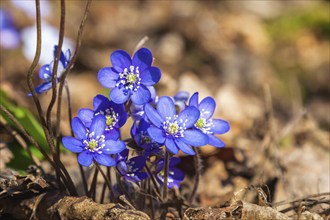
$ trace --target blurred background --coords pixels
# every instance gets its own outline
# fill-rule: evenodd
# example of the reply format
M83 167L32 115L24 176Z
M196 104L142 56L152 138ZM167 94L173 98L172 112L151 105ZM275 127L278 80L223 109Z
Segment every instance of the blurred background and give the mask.
M204 165L201 185L199 189L199 201L202 206L222 204L233 197L233 193L250 185L268 185L270 201L277 201L309 195L314 193L330 191L330 160L329 127L330 123L329 92L330 75L329 70L329 1L188 1L94 1L85 29L82 45L75 65L67 79L71 92L73 114L76 115L78 108L91 107L93 97L99 93L106 94L110 93L97 82L98 69L111 65L109 57L114 50L123 49L132 54L137 44L143 37L148 36L149 40L143 45L151 50L155 59L153 64L161 68L162 78L156 87L158 95L174 95L181 90L188 91L191 95L196 91L200 91L200 97L213 96L217 103L217 109L214 117L230 121L231 129L227 134L219 136L227 144L226 148L218 149L208 146L201 148ZM23 0L1 1L0 27L1 45L0 62L1 96L14 105L28 109L36 116L36 111L31 97L27 97L28 89L26 82L26 75L34 57L36 40L35 33L35 10L33 1ZM60 15L60 2L41 0L41 6L43 36L40 66L49 63L53 58L53 45L57 44ZM84 11L85 1L67 1L66 28L63 50L70 48L74 51L78 30ZM2 133L2 138L6 143L0 152L1 168L12 165L14 158L10 135ZM188 193L192 178L195 172L192 168L191 158L184 157L180 166L188 173L181 190L183 194ZM67 103L64 98L62 128L63 135L69 135L70 131L66 108ZM49 102L51 92L38 95L45 110ZM247 200L256 199L256 193L245 190L239 194ZM38 67L35 72L34 83L39 84ZM130 129L129 122L122 134L127 137ZM75 161L71 161L73 169L77 169ZM69 154L63 156L64 160L73 156ZM64 163L71 165L69 159Z

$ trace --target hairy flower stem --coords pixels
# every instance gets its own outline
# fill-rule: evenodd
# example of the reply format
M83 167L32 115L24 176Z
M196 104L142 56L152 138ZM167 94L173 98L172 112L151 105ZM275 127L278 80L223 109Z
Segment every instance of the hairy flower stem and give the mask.
M158 198L162 201L161 193L156 181L154 176L151 172L148 166L146 165L145 167L153 184L154 185L154 189L156 189L155 193Z
M168 182L169 166L169 162L170 154L167 150L165 154L164 169L164 175L163 179L164 177L163 184L163 200L166 201L167 201L167 194Z
M61 0L61 13L60 22L58 47L57 47L55 56L54 65L52 71L52 97L47 110L47 126L52 129L51 118L51 113L56 100L57 94L57 88L56 84L58 67L59 60L62 49L63 42L64 38L65 24L65 15L66 13L65 0ZM51 135L53 135L52 131L50 128ZM55 149L53 150L58 154Z
M32 75L35 69L39 62L41 51L41 25L40 6L40 0L36 0L36 14L37 34L37 42L36 51L33 62L32 63L28 71L27 76L27 84L30 91L38 112L39 118L41 122L43 129L48 129L46 125L46 122L44 118L44 114L39 100L34 89L34 86L32 80Z
M78 163L80 172L82 179L83 186L85 195L87 195L88 191L87 179L86 178L83 168L83 166ZM77 154L77 158L78 160L78 156Z
M135 208L133 209L136 209L136 206L128 192L123 184L123 182L122 182L120 174L117 171L116 173L116 177L117 183L121 191L124 193L127 200L130 204L131 205Z
M106 182L104 182L102 188L100 203L102 203L100 204L104 203L105 194L107 185ZM106 176L109 181L111 186L112 186L111 178L110 173L110 167L106 167L107 169L107 171ZM111 199L111 201L115 201L113 200Z
M104 179L106 184L107 184L110 194L110 196L111 202L115 202L115 197L113 192L111 183L109 179L106 175L102 169L97 162L96 164L95 162L96 167L100 172Z
M62 75L59 81L59 90L57 103L57 120L56 129L58 129L56 133L57 135L59 132L59 126L61 115L61 105L63 89L65 82L66 77L70 71L73 67L75 63L81 44L82 40L82 36L85 25L89 12L90 7L92 0L88 0L85 10L83 18L80 25L76 42L77 42L74 54L69 63L65 71ZM72 117L69 116L70 120ZM69 106L70 108L70 103Z
M192 192L189 198L189 205L191 206L193 202L199 185L201 170L201 160L199 150L195 147L193 147L193 149L195 152L194 160L195 172L196 172L195 175L194 184Z
M149 205L150 209L150 213L151 219L155 219L155 209L153 201L153 199L154 198L150 197L150 207ZM152 195L152 191L151 186L150 179L148 179L148 192L151 196Z
M94 175L92 181L91 186L87 194L87 196L91 198L95 201L95 195L96 187L98 172L99 171L96 167L94 170Z

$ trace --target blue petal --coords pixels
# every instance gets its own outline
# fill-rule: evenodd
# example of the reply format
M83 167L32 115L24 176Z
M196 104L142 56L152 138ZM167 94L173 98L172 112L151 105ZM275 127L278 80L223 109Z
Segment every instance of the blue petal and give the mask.
M139 136L138 131L137 125L136 123L138 122L134 121L130 131L131 137L133 137L136 143L139 143L140 141L140 134Z
M184 174L180 169L176 168L170 168L171 173L169 175L171 178L175 180L180 182L183 181L183 180L185 176Z
M230 130L230 126L228 122L224 120L220 119L212 119L213 126L212 127L210 131L216 134L222 134L228 132Z
M161 76L161 72L159 68L155 67L150 67L141 72L140 73L141 83L145 85L150 86L155 84L160 80Z
M132 63L130 55L125 51L123 50L117 50L112 53L110 58L111 60L112 65L115 69L116 71L121 72L126 68L128 68L130 67Z
M129 151L128 149L124 149L124 150L117 154L116 156L116 160L119 161L126 161L128 159L128 155Z
M198 107L198 92L194 93L191 97L189 101L189 106L193 106Z
M194 146L202 146L208 144L208 142L209 140L207 135L203 133L199 130L185 130L184 133L184 137L182 139L185 143Z
M194 126L194 125L197 121L199 119L200 113L198 109L192 106L189 106L179 113L177 121L181 123L185 123L186 128L190 128L190 127Z
M79 164L80 164L84 166L90 166L92 164L93 158L92 153L87 150L86 150L82 152L78 155L78 160Z
M143 169L145 165L146 161L144 157L142 156L138 156L134 157L128 160L127 163L127 164L132 166L135 169L137 169L137 171L134 171L134 173Z
M132 91L131 99L134 104L141 105L146 103L149 102L151 96L150 92L145 86L141 84L137 91L133 92Z
M189 146L185 143L179 139L175 140L175 142L178 148L184 152L185 153L189 155L195 155L195 153L191 148L190 146Z
M119 129L114 127L114 128L110 130L106 130L103 134L105 135L105 139L117 140L120 136L120 132Z
M88 127L91 125L92 120L94 116L94 111L90 110L92 109L83 108L78 111L78 116L84 124Z
M105 67L105 68L100 69L98 73L98 80L103 87L108 88L114 88L116 86L116 82L119 77L119 74L113 70L113 69L109 67Z
M136 178L137 176L137 181L140 181L144 179L148 178L148 174L144 172L137 172L139 173L135 173Z
M62 142L65 148L75 153L79 153L82 152L83 148L83 145L81 141L76 139L77 138L69 137L63 137L62 140Z
M124 92L124 88L116 88L112 89L110 93L110 97L112 101L118 104L122 104L126 102L128 100L130 93L129 93L125 91Z
M147 131L148 131L149 136L155 141L161 144L163 144L165 142L165 138L164 134L162 130L156 127L149 127Z
M189 93L186 91L178 91L180 92L176 93L177 94L173 97L175 101L184 101L184 102L188 101L189 97Z
M73 118L71 123L72 129L76 137L81 140L85 140L86 138L87 129L86 128L82 122L78 117L74 117L76 118Z
M99 110L103 110L104 111L108 106L109 108L110 102L110 100L106 97L102 95L99 94L95 96L93 100L93 107L96 112L101 111Z
M213 98L209 97L207 97L203 99L199 105L198 109L202 112L200 113L204 115L200 115L205 119L207 119L211 118L214 112L216 105L216 104Z
M46 82L39 85L35 88L35 92L38 94L44 93L45 92L51 89L52 87L52 81L48 81L50 82Z
M104 143L105 145L103 149L102 150L103 153L106 154L114 154L122 152L126 147L126 145L123 141L119 140L115 141L116 140L106 140Z
M152 62L153 59L152 54L149 49L145 48L141 48L134 54L132 63L136 68L138 65L139 69L140 73L141 73L147 68L151 66Z
M127 112L123 111L124 112L116 112L119 114L118 127L122 127L126 122L128 118L128 116Z
M50 68L49 64L45 64L47 65L44 65L40 68L39 73L39 78L46 81L50 80L52 75L52 70Z
M151 94L151 99L154 101L155 100L157 95L156 92L155 88L152 86L147 86L147 87L149 90Z
M106 126L106 120L104 115L98 114L100 115L95 116L92 121L90 128L90 132L92 132L94 133L94 137L100 136L104 133Z
M66 62L65 68L66 68L71 58L71 50L69 49L68 48L65 54L65 58L66 60L65 64Z
M169 150L171 153L176 154L177 154L179 150L178 149L175 144L174 140L173 139L167 138L165 141L165 145L168 151Z
M102 165L107 166L115 166L116 164L115 160L110 157L109 155L101 154L94 153L93 156L96 162L97 162Z
M159 114L163 119L164 120L169 117L173 117L176 113L176 111L175 106L173 101L170 97L166 96L164 96L160 98L157 104L157 110Z
M172 167L176 165L181 162L181 159L178 157L173 157L170 159L169 166Z
M215 136L210 134L208 135L209 139L209 143L208 144L218 148L224 147L225 145L225 143Z
M127 173L127 163L126 165L125 161L121 161L117 162L117 163L116 167L119 172L122 176L125 176Z
M151 122L152 123L157 127L159 128L164 120L161 117L155 109L154 109L149 103L145 105L145 113L148 118Z

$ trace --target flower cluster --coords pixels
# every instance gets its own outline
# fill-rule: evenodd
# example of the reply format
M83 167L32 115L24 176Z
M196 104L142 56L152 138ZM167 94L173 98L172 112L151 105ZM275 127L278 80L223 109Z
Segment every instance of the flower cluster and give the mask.
M179 187L179 183L184 179L184 174L177 166L181 160L177 157L172 157L181 151L188 155L195 155L194 147L198 147L206 145L211 145L219 148L225 145L216 135L228 132L230 128L226 120L212 118L216 107L215 100L211 97L206 97L199 102L197 92L190 97L187 92L180 92L173 97L167 96L158 97L154 85L161 79L161 70L153 65L153 58L151 52L146 48L141 48L131 57L127 52L120 50L113 52L110 57L112 66L100 69L98 73L98 80L103 87L111 89L108 97L101 95L95 95L93 102L93 109L85 108L80 109L77 117L73 118L71 124L75 137L63 137L62 141L65 148L78 154L78 162L84 166L91 166L94 162L106 166L114 166L118 172L123 178L132 182L138 182L153 175L160 185L164 185L164 179L167 178L167 188ZM52 76L52 63L41 67L39 75L45 82L36 88L36 92L40 93L50 88L51 83L48 79ZM134 120L131 129L131 138L125 141L121 140L120 129L126 122L129 116ZM60 66L57 78L65 68L70 57L61 53ZM167 167L165 167L165 154L170 156ZM165 173L169 174L165 178Z

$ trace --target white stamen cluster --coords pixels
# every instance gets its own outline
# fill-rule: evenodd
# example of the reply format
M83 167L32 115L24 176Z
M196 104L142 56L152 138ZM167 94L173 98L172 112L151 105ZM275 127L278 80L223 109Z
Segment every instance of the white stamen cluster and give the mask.
M214 132L210 131L214 126L212 120L212 118L207 120L205 119L205 115L210 113L204 109L203 108L200 112L200 117L195 124L195 127L201 130L203 133L208 134L214 134L212 133Z
M139 67L130 66L128 70L128 68L125 68L123 72L119 74L119 80L116 85L116 87L119 87L124 86L125 90L138 91L136 90L140 87L140 83L141 79L139 76Z
M96 115L101 114L105 116L106 118L106 129L104 130L108 131L113 129L115 125L119 120L119 115L116 111L115 112L113 108L108 108L104 111L100 110L99 112L94 115Z
M103 135L94 137L94 132L90 132L92 133L86 133L87 139L83 141L84 146L85 144L85 149L90 151L91 152L97 152L99 154L103 153L102 152L101 150L104 148L105 144L104 145L105 140L105 136Z
M164 175L164 170L162 170L158 173L157 174L158 178L163 182L164 182L164 178L165 180ZM169 177L167 178L168 184L171 183L175 182L173 181L175 180ZM169 173L170 175L170 172Z
M177 121L178 116L176 115L174 115L172 119L172 117L167 117L165 122L164 120L162 127L166 133L166 135L170 136L179 137L184 137L184 131L186 128L186 124L187 120L185 121L182 120L182 119L179 121Z

